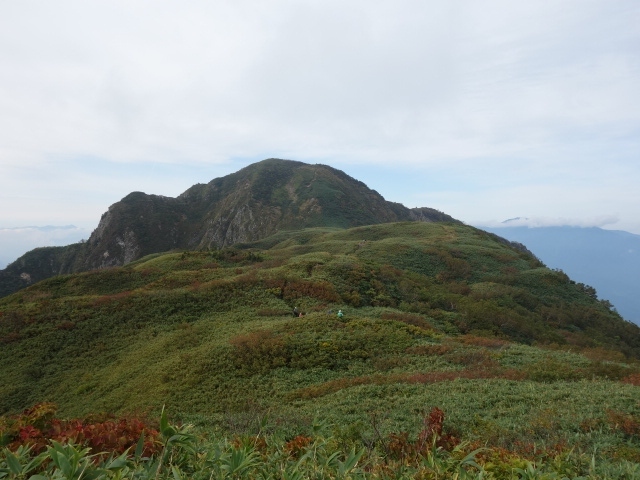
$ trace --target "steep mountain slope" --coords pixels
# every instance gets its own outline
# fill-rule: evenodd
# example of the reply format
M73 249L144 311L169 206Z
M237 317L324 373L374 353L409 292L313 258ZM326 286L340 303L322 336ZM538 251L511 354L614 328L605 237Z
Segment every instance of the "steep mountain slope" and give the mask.
M277 234L255 243L220 250L150 255L123 267L53 277L0 300L0 413L16 411L42 400L56 401L66 415L82 415L97 411L117 412L168 404L182 413L209 415L243 411L253 403L278 410L317 406L317 398L358 385L396 385L441 379L530 380L620 379L636 371L620 360L640 357L640 328L623 320L563 274L543 267L535 258L496 240L485 232L459 224L406 222L347 229L317 228ZM592 363L586 358L518 349L512 343L562 346L566 350L592 351L615 363ZM473 338L476 345L495 345L500 351L462 352L463 338ZM297 306L306 316L293 320L291 312ZM334 314L340 308L347 314L341 321ZM395 394L378 392L379 399Z
M636 293L640 284L640 236L622 231L613 231L596 228L565 227L505 227L485 229L511 240L523 243L550 268L560 268L576 281L587 284L595 288L599 298L610 301L625 319L640 324L640 299Z
M386 201L382 196L362 183L331 167L277 159L269 159L249 166L233 174L191 187L177 198L134 192L110 207L86 243L57 249L39 249L29 253L0 272L0 297L36 281L55 275L123 265L149 254L179 249L187 250L217 248L264 238L279 231L321 226L347 228L356 226L408 220L433 221L456 221L450 216L429 208L409 209L402 205Z
M9 265L4 269L0 271L0 297L8 295L20 289L37 282L65 272L72 272L77 258L83 252L84 246L78 243L62 247L44 247L31 250Z

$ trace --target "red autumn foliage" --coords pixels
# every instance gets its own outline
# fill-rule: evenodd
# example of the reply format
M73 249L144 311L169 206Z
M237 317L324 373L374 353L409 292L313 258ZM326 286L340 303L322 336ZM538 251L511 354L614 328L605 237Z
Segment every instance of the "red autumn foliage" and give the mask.
M134 417L130 418L108 419L101 421L79 420L80 419L64 420L53 418L57 407L51 403L45 402L36 405L11 418L6 423L6 431L0 433L8 435L11 441L8 446L10 450L15 450L21 445L30 445L36 453L45 450L51 439L61 443L71 442L90 448L96 453L103 452L120 454L128 449L136 447L140 439L144 437L143 456L149 456L160 451L162 447L159 432L143 420Z
M313 441L311 437L300 435L298 435L284 445L284 449L291 457L298 458L303 454L306 449Z
M610 426L615 430L621 431L628 437L637 437L640 433L640 418L634 415L612 410L607 410L607 419Z
M235 449L240 449L246 446L250 446L260 452L264 454L267 452L268 446L266 439L262 436L251 436L249 437L235 437L231 443Z
M390 434L386 447L387 452L389 456L396 459L417 461L421 458L425 457L434 446L449 451L459 444L460 440L452 434L444 432L444 424L445 416L444 411L437 407L433 407L428 415L423 418L423 427L416 441L410 442L408 432L403 432Z
M336 302L341 300L336 292L334 287L331 283L322 280L318 281L313 281L294 279L287 282L283 289L283 296L285 300L293 300L301 298L310 297L329 302Z
M620 382L630 384L636 386L640 386L640 373L637 373L626 376Z

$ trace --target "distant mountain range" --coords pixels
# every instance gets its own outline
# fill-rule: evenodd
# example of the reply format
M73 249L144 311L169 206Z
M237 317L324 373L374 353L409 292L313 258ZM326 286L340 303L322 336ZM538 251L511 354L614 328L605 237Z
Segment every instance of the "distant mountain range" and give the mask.
M198 250L224 247L243 242L256 241L281 231L291 231L311 227L334 227L345 228L401 221L444 221L461 223L448 215L430 208L408 208L398 203L386 201L379 193L341 171L325 165L312 165L297 161L268 159L253 164L235 173L213 180L206 184L196 184L176 198L133 192L109 208L87 241L66 246L38 248L30 251L0 271L0 297L5 296L33 283L57 275L125 265L148 254L178 250Z
M574 280L596 288L598 298L610 301L624 318L640 325L640 236L624 231L606 230L595 227L588 228L564 226L555 227L539 227L509 226L506 221L504 227L482 228L512 241L522 243L550 268L561 269Z

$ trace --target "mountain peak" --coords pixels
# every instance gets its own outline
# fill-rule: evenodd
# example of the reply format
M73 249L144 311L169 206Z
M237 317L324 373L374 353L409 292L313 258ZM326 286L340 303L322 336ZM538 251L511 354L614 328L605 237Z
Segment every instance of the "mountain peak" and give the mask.
M311 227L330 227L345 228L401 221L458 222L451 217L431 208L410 209L400 204L387 201L377 192L342 171L326 165L270 158L250 165L232 174L192 186L176 198L133 192L109 207L86 243L64 250L47 250L35 255L30 252L29 278L37 281L56 274L77 272L100 268L125 265L146 255L178 249L189 250L217 248L259 240L282 230L298 230ZM13 292L16 285L27 286L17 279L25 271L26 261L19 259L15 268L10 265L2 273L11 277L11 288L5 287L0 274L0 296Z

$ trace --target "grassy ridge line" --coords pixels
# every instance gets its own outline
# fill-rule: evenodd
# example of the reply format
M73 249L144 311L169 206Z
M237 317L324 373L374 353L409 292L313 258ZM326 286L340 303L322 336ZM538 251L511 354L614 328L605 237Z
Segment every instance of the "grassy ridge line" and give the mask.
M414 430L415 412L431 405L444 405L454 425L472 439L490 434L495 417L504 418L497 441L509 443L524 438L547 441L533 416L522 419L522 408L510 410L485 400L488 388L533 412L537 407L523 394L530 389L541 406L550 397L548 418L570 418L558 428L558 442L580 432L581 422L596 426L606 418L608 409L634 414L639 399L636 387L617 382L637 374L637 365L624 356L637 352L627 324L563 274L546 269L533 258L497 242L479 230L457 225L403 223L346 230L312 229L233 249L153 255L124 267L53 278L0 301L0 363L0 412L15 412L43 400L55 400L64 416L82 416L95 411L120 412L140 411L168 404L183 417L227 430L269 410L294 430L319 412L341 424L362 425L352 432L354 437L370 435L369 419L377 412L393 412L388 431ZM544 350L514 342L556 345L556 350ZM327 311L340 308L348 314L342 322ZM590 432L583 445L592 445L603 438ZM294 305L307 314L299 320L290 317ZM576 412L564 412L561 401L577 407ZM619 443L623 437L615 433L606 442ZM563 393L559 396L547 395L558 387ZM321 394L304 395L305 388ZM446 398L463 387L465 392ZM599 392L610 390L606 399Z
M295 230L318 226L344 228L405 220L458 222L450 216L429 208L409 209L400 204L389 202L362 183L331 167L276 159L269 159L249 166L233 174L191 187L177 198L133 192L114 204L103 214L97 227L86 242L64 247L34 249L0 271L0 298L36 282L63 273L76 273L93 269L125 265L146 255L176 249L192 250L223 247L264 238L281 230Z

